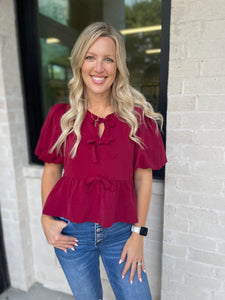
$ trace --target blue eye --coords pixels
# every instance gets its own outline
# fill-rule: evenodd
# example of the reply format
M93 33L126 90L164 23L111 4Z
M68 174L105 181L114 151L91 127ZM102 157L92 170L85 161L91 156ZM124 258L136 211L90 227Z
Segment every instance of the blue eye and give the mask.
M106 61L109 62L114 62L113 59L109 58L106 58Z
M88 56L87 55L86 60L94 60L94 57L92 56Z

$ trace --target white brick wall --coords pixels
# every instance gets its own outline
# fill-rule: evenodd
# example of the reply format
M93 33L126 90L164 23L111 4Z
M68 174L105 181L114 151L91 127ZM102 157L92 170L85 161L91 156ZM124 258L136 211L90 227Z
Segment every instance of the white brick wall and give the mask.
M168 94L167 152L169 162L166 169L164 218L162 285L161 300L177 299L182 300L220 300L225 299L225 161L225 65L224 52L225 48L224 21L225 2L221 0L183 0L172 0L170 52Z
M0 164L1 176L0 180L1 200L1 213L5 240L5 244L8 266L11 283L14 287L18 287L22 289L27 289L34 281L33 256L32 254L28 207L25 182L22 172L22 168L28 161L26 142L26 135L24 118L23 101L21 89L19 64L17 46L15 27L14 4L13 0L0 2L0 116L2 117L0 121L1 125L0 134Z

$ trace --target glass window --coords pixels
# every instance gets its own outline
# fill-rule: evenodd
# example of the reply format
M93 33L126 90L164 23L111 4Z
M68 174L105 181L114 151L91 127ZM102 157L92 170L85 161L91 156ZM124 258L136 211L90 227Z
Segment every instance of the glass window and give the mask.
M41 72L44 103L44 114L46 115L53 104L68 101L68 93L67 84L72 75L69 58L72 47L83 28L93 21L105 21L110 23L116 27L124 36L127 52L127 62L130 73L130 78L131 84L143 93L152 104L156 110L158 110L159 96L160 53L161 35L161 0L116 0L112 1L104 0L38 0L38 29L40 36L41 60L42 68Z
M15 0L17 16L18 39L19 43L21 64L21 70L23 78L24 102L26 112L30 162L40 163L34 152L44 120L51 106L60 102L68 102L68 82L72 75L69 59L72 47L81 31L90 23L96 21L106 21L121 31L124 36L127 52L127 62L130 73L131 84L143 93L157 111L161 112L166 119L169 46L169 32L170 22L171 0L50 0L35 0L31 1L23 0ZM163 178L164 174L163 169L154 173L155 178Z

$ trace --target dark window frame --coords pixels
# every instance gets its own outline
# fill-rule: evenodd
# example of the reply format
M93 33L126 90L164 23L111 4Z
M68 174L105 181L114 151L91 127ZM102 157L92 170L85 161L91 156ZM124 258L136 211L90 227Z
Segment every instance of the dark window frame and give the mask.
M29 150L29 158L31 163L41 164L41 163L34 154L34 152L39 136L44 119L43 102L43 98L41 86L41 62L39 38L37 22L37 15L38 7L37 0L15 0L15 9L17 26L18 44L20 59L21 73L24 97L25 112ZM169 38L170 22L171 0L162 0L162 22L161 43L160 66L160 81L159 110L164 117L163 138L165 144L166 138L166 123L167 101L168 66L169 58ZM154 171L154 178L163 180L165 171L164 167L159 171Z

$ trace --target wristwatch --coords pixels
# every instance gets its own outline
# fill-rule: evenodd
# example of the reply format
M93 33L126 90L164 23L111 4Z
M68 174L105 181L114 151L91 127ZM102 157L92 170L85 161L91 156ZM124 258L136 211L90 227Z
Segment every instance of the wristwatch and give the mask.
M148 228L146 227L139 227L132 225L131 230L133 232L139 233L138 234L143 236L147 236L148 230Z

